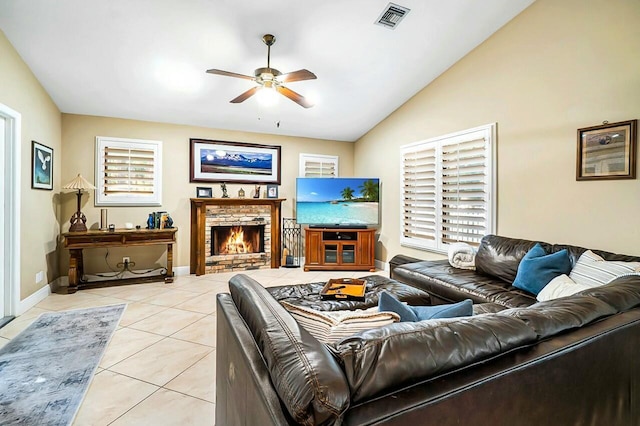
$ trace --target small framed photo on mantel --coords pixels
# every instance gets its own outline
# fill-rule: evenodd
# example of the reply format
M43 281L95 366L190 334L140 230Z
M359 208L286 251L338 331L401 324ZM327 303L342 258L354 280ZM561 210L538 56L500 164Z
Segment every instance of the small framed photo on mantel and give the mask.
M197 187L196 190L197 194L197 198L213 198L213 194L212 189L211 187Z
M267 189L266 190L267 194L267 198L278 198L278 186L276 185L267 185Z
M637 119L622 122L612 123L605 122L601 125L578 129L576 179L577 181L589 180L636 179L636 167Z

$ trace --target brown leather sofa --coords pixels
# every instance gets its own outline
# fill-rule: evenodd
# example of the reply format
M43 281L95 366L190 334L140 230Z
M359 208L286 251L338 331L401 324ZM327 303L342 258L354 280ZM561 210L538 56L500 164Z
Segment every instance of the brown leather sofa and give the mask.
M219 294L217 304L217 327L216 424L228 426L243 425L423 425L540 425L635 425L640 417L640 366L636 361L640 343L640 276L624 276L607 285L564 298L463 318L395 324L357 334L332 345L321 344L301 327L270 293L248 276L238 275L230 280L230 294ZM480 300L498 305L503 298L477 295ZM495 250L496 255L509 259L505 251Z
M476 303L494 303L505 308L525 307L537 302L535 296L512 286L521 259L536 243L540 243L547 253L553 253L567 248L572 266L587 248L568 245L552 244L544 242L512 238L494 235L487 235L481 240L475 259L476 271L465 270L452 267L447 260L425 261L399 254L390 260L390 277L396 280L426 291L431 294L433 304L448 303L470 298ZM629 256L593 249L591 250L608 261L639 262L640 257Z

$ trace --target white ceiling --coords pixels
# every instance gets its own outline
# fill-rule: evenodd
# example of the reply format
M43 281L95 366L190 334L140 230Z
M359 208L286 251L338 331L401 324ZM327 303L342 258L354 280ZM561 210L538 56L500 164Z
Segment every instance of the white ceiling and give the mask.
M534 1L530 0L399 0L395 3L412 9L397 28L390 30L373 23L388 4L387 0L335 0L313 1L269 0L1 0L0 5L0 27L62 112L126 118L238 130L349 141L355 141ZM319 79L286 84L289 88L316 101L315 107L306 109L283 97L275 107L265 108L253 97L240 104L229 104L230 100L253 86L251 81L207 74L205 69L214 68L252 75L255 68L266 66L266 48L261 39L264 33L274 34L278 40L271 50L271 65L284 73L305 68L315 73Z

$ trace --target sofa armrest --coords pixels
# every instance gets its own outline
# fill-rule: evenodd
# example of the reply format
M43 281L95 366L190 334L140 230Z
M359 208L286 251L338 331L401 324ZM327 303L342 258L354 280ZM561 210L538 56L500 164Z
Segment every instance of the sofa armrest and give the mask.
M392 274L395 268L402 265L406 264L411 263L421 262L423 260L405 255L400 254L395 256L389 261L390 273L391 274Z
M254 337L255 342L265 361L273 385L292 418L299 423L309 425L331 424L340 419L350 405L350 391L344 374L337 362L325 345L318 341L296 322L289 312L256 281L245 275L240 274L231 278L229 285L231 295L238 311Z

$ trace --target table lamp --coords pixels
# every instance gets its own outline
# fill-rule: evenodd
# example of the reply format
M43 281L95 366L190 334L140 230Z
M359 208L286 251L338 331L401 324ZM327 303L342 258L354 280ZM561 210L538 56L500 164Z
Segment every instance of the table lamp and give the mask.
M77 211L73 215L70 220L71 225L69 231L72 232L81 232L87 230L86 223L86 217L81 211L81 198L83 190L96 189L94 186L79 174L73 180L63 187L65 189L72 189L77 190Z

